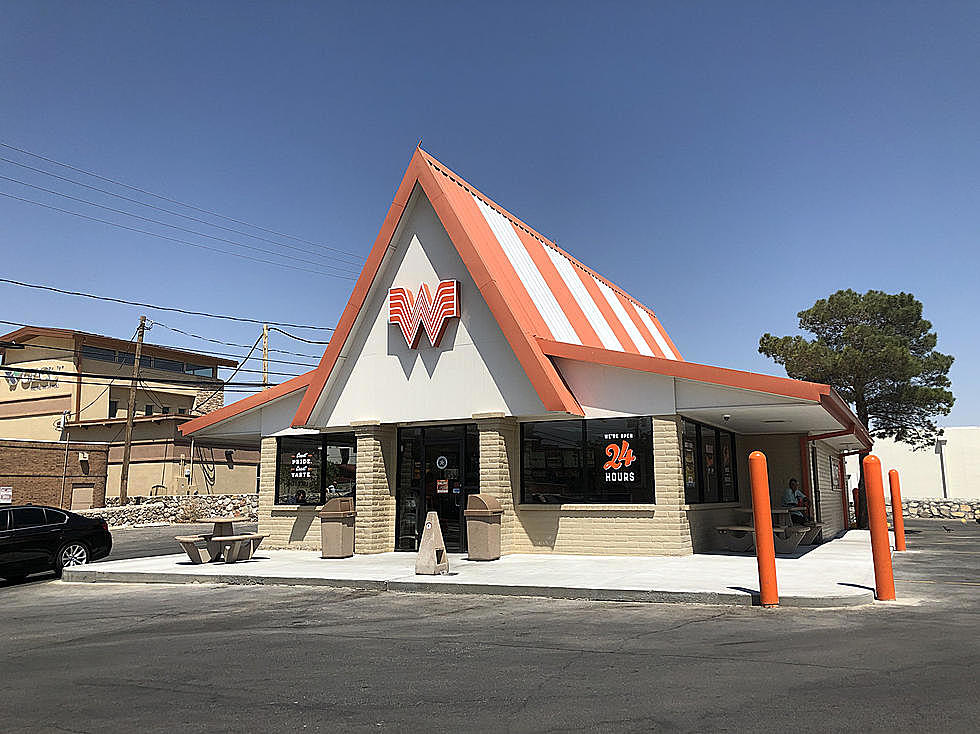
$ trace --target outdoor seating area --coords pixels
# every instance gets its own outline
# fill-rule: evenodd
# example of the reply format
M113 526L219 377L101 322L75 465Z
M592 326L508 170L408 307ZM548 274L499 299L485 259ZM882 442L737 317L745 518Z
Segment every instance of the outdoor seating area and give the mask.
M792 521L792 514L798 508L771 508L775 553L780 554L793 554L802 545L807 546L816 544L825 524L812 522L797 524ZM719 533L726 549L733 552L747 552L755 549L755 528L752 522L753 509L749 508L737 508L736 513L749 516L745 524L716 526L715 530Z
M176 536L175 539L193 564L202 564L223 561L228 564L251 559L261 542L268 534L251 533L247 534L234 534L234 522L246 519L238 517L205 518L202 522L213 523L213 533L190 536Z

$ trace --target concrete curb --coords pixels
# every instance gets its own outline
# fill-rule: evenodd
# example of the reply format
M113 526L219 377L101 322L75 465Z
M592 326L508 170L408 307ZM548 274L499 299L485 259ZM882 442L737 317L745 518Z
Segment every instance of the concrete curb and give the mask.
M411 581L356 579L342 579L315 577L256 576L228 573L203 576L161 572L100 571L96 565L63 569L62 580L71 583L130 583L262 585L311 586L403 593L458 594L531 597L579 600L654 603L678 603L735 606L751 606L760 604L758 594L709 592L551 587L527 585L500 585L476 583L438 583ZM819 597L780 595L780 606L804 608L824 608L862 606L874 602L874 592L869 591L845 596Z

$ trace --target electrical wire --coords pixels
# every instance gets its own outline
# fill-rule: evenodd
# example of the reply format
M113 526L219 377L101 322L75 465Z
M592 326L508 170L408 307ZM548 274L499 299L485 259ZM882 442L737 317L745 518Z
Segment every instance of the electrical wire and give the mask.
M277 251L246 244L233 240L173 224L94 202L6 176L0 175L0 179L50 194L62 197L82 204L99 208L111 212L134 218L142 221L167 227L187 233L226 243L235 246L279 257L289 257L295 260L294 256L284 255ZM356 276L357 272L334 268L340 273Z
M198 401L196 398L194 402L194 408L191 410L197 410L196 406L200 404L205 404L219 392L221 392L223 388L220 387L205 398ZM246 358L250 357L259 344L262 340L262 335L260 335L250 349ZM235 368L235 370L227 377L227 381L231 381L238 372L242 370L241 364Z
M312 345L328 345L329 342L313 340L308 339L291 334L279 328L270 326L270 331L274 331L295 340Z
M178 385L203 386L218 384L222 386L265 388L269 385L259 382L231 382L225 381L220 378L208 378L197 380L191 380L153 376L150 380L155 383ZM51 374L57 377L79 377L88 379L90 384L105 385L105 380L113 380L117 378L97 373L60 371L48 373L41 368L23 368L5 365L9 369L16 369L26 373L40 373Z
M249 345L225 341L202 336L173 327L167 325L157 321L153 321L152 323L185 336L223 345L248 349ZM320 360L319 356L285 350L270 348L269 351L288 355L305 357L311 359Z
M78 409L77 414L77 419L81 419L82 413L97 402L110 388L115 379L123 376L121 374L116 377L111 378L101 393L89 403L85 406ZM125 364L119 364L116 372L121 372L122 368L126 366ZM138 328L129 341L132 342L134 341L138 332Z
M301 252L322 257L324 253L292 245L233 228L227 227L196 217L163 207L159 207L133 198L74 179L66 177L1 156L0 161L94 191L174 216L197 222L207 226L237 234ZM346 253L342 251L336 251L335 257L339 254L356 260L349 264L356 265L363 263L364 257Z
M118 298L98 295L79 291L73 291L42 284L31 283L0 277L0 282L20 287L54 292L60 294L147 308L184 314L261 325L279 326L322 331L334 331L333 327L305 325L216 314L175 307L157 305Z
M298 271L353 281L355 277L300 267L243 254L164 235L76 212L0 191L1 196L49 209L74 216L169 241L253 261Z
M182 348L162 345L148 345L168 349L209 357L230 357L244 361L243 356L239 354L215 351L205 353ZM271 357L267 360L271 363L307 367L316 367L318 362L299 362L291 360L284 360ZM36 344L29 344L28 347L32 349L42 349L52 351L56 351L74 354L74 349L50 345ZM0 324L22 327L31 327L31 324L6 320L0 320ZM253 360L261 360L260 355L247 358ZM157 322L150 322L162 326L165 326ZM219 367L219 369L231 369L227 367ZM317 357L310 357L317 360Z
M210 210L205 209L143 189L56 160L0 141L0 146L92 177L119 186L203 213L281 237L285 237L290 239L364 260L360 255L284 233L273 230L229 217Z

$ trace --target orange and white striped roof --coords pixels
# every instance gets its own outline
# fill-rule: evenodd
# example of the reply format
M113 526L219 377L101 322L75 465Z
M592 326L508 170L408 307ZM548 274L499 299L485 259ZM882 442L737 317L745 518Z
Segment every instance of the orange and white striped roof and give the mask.
M576 259L471 186L426 153L420 151L425 162L433 171L456 214L463 220L481 219L487 226L474 229L490 235L476 238L474 244L495 280L509 291L517 307L516 314L525 331L532 336L558 342L674 360L683 359L653 311Z
M291 426L311 427L311 418L384 262L392 238L416 186L425 194L547 411L584 417L585 412L554 364L559 358L798 398L818 403L870 447L870 436L842 399L829 386L685 362L652 311L486 197L418 147L414 153L370 253L321 359L315 370L183 424L180 431L187 436L289 395L302 394Z

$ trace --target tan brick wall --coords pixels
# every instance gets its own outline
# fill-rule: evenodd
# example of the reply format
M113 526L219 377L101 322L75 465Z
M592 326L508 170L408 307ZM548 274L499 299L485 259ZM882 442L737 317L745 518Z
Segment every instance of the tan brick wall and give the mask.
M693 552L687 513L682 509L683 489L681 474L680 446L675 418L654 418L654 472L656 487L656 505L520 505L520 466L519 425L515 419L486 419L478 421L480 436L481 491L496 496L504 508L501 543L503 553L549 553L615 555L685 555Z
M517 520L515 514L515 507L519 500L519 425L516 419L497 418L476 420L479 432L480 486L480 493L492 496L499 501L504 511L501 523L501 549L504 554L514 552Z
M313 507L275 506L276 465L276 439L272 437L262 438L260 456L259 503L258 518L259 532L269 534L262 547L313 550L320 550L320 524L317 516L318 508Z
M361 554L390 552L394 550L395 530L395 484L397 453L396 444L396 427L388 425L362 425L354 427L357 442L355 552Z

